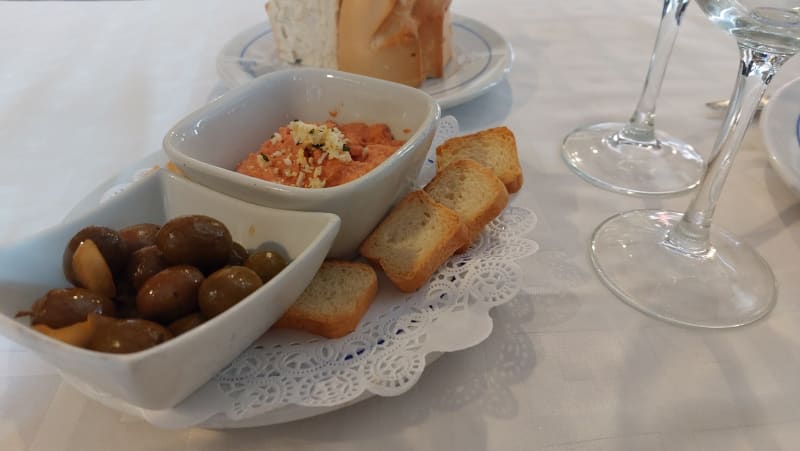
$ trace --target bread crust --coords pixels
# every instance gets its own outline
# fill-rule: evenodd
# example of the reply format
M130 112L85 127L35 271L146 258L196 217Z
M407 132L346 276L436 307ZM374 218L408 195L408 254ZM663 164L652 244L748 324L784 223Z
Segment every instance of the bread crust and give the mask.
M460 218L464 221L467 231L467 243L458 249L458 253L465 252L480 234L488 223L495 219L504 209L509 201L509 194L504 184L495 174L492 169L485 166L472 159L464 159L455 161L444 168L424 189L428 193L433 192L439 183L444 183L448 171L454 171L465 170L480 173L483 177L484 182L482 188L491 193L493 197L492 202L475 217L469 218Z
M467 158L471 158L493 169L498 177L504 184L508 193L514 193L519 191L523 184L523 176L518 156L516 142L513 132L505 126L501 126L481 131L471 134L452 138L437 147L437 173L452 162ZM482 151L495 153L502 152L502 157L508 164L508 168L500 168L492 164L487 158L483 158L471 151L479 145L484 146Z
M275 328L283 328L304 330L313 334L323 336L327 338L338 338L346 335L354 331L369 308L377 295L378 287L377 276L372 268L367 264L356 262L330 260L323 263L318 273L335 266L344 267L349 267L357 271L370 271L369 283L361 290L353 301L352 310L338 315L328 315L324 313L306 309L293 304L273 326Z
M367 238L360 248L360 254L376 265L380 267L397 288L404 292L413 292L420 288L442 264L460 248L467 243L468 233L466 226L456 213L440 203L436 201L423 191L414 191L408 195L398 204L393 208L389 214ZM442 240L438 241L432 249L428 249L425 258L415 261L410 269L404 272L396 271L387 262L390 256L385 255L379 247L379 241L384 233L389 233L388 228L403 215L407 214L405 209L414 208L412 204L422 202L436 209L446 226L446 231Z

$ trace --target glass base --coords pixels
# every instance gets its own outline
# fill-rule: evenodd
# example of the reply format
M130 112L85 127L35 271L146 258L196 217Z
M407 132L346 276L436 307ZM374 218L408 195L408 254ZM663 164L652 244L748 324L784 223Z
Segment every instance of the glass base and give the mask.
M562 155L566 163L580 176L591 183L605 189L625 194L636 195L673 195L690 190L698 185L705 168L702 158L691 146L666 134L656 131L655 135L656 139L648 142L621 138L618 133L628 124L624 123L603 123L577 129L565 137L562 146Z
M668 232L682 217L681 213L653 210L637 210L616 215L606 220L595 230L591 244L591 259L594 267L605 284L626 303L647 314L672 323L708 328L725 328L741 326L757 320L767 314L775 306L776 288L773 273L764 259L752 248L727 232L712 226L711 231L712 250L702 257L689 256L665 245L664 241Z

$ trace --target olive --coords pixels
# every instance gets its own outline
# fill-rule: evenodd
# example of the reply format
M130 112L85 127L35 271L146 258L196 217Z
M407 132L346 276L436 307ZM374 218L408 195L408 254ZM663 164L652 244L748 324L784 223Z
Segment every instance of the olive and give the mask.
M121 282L118 286L118 291L114 301L117 318L138 318L139 316L138 312L136 309L136 297L137 293L136 291L129 282Z
M71 238L64 251L62 259L62 265L64 273L68 280L74 284L78 284L72 266L72 260L74 252L81 243L86 240L92 240L99 250L113 274L117 274L124 270L127 263L128 253L125 243L120 237L119 233L111 228L99 226L90 226L81 230Z
M198 300L201 311L207 318L211 318L223 312L237 303L261 286L262 282L259 276L252 270L243 266L229 266L212 273L200 286L198 293Z
M172 338L171 332L159 324L141 319L119 319L103 318L92 315L90 320L95 322L94 334L88 344L88 348L97 351L111 353L128 353L140 351L154 346Z
M206 320L204 316L198 312L193 313L178 319L169 324L167 327L174 336L177 336L194 328L205 322Z
M168 323L197 310L197 302L198 288L204 280L204 276L197 268L187 265L179 265L166 268L151 277L142 285L137 294L136 301L137 310L142 318Z
M154 224L144 223L134 225L122 228L119 231L120 238L124 241L129 252L133 252L146 246L155 245L156 241L156 235L161 226Z
M234 266L239 266L243 265L246 260L249 256L249 252L247 250L244 246L237 242L233 242L230 255L228 260L227 265Z
M227 263L231 253L232 239L230 232L224 224L213 218L201 215L180 216L169 221L161 227L156 236L156 244L170 264L175 265L185 264L195 266L207 274L223 266Z
M286 260L278 253L270 251L258 251L249 256L243 265L249 268L256 272L264 283L268 282L271 279L287 266Z
M33 306L31 324L42 324L55 329L65 327L86 320L89 313L96 313L111 316L115 316L115 305L111 300L83 288L63 288L49 290L44 296L36 301Z
M139 249L131 254L126 271L126 276L131 285L137 290L151 277L157 273L167 268L169 265L162 252L154 245L150 245Z

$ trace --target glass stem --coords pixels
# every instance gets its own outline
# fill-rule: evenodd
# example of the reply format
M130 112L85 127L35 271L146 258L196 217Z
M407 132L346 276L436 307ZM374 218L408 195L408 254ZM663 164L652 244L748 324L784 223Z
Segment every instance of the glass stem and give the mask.
M771 54L740 46L741 61L739 70L726 119L716 140L706 172L700 184L695 197L679 223L668 234L664 244L683 253L698 257L709 256L714 251L709 239L712 218L725 181L730 171L735 155L739 148L769 82L783 63L788 59L787 55Z
M669 60L677 35L682 16L690 0L665 0L663 7L661 19L643 90L635 110L628 124L619 133L619 137L623 139L656 145L657 141L654 132L655 110L656 104L666 71Z

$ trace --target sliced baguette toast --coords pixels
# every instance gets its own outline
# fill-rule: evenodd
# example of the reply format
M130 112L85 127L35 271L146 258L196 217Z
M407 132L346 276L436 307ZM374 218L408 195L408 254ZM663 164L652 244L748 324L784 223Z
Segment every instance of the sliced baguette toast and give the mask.
M504 183L508 192L513 193L520 190L523 182L523 177L518 157L514 134L506 127L497 127L472 134L449 139L437 147L437 172L443 169L448 165L456 161L464 159L472 159L492 169L497 177Z
M377 293L378 286L376 273L371 266L363 263L330 260L324 262L308 286L298 299L273 326L283 328L299 329L329 338L336 338L346 335L355 329L373 301Z
M467 243L467 229L457 213L434 200L425 191L414 191L406 197L391 210L389 214L367 238L360 248L361 255L381 267L387 276L401 291L408 292L415 291L427 281L436 269L460 248Z
M424 189L433 199L449 208L457 213L467 228L467 243L458 251L465 251L478 236L486 225L499 215L508 203L509 195L504 184L494 173L491 169L471 159L466 159L453 162L440 171L437 175Z

